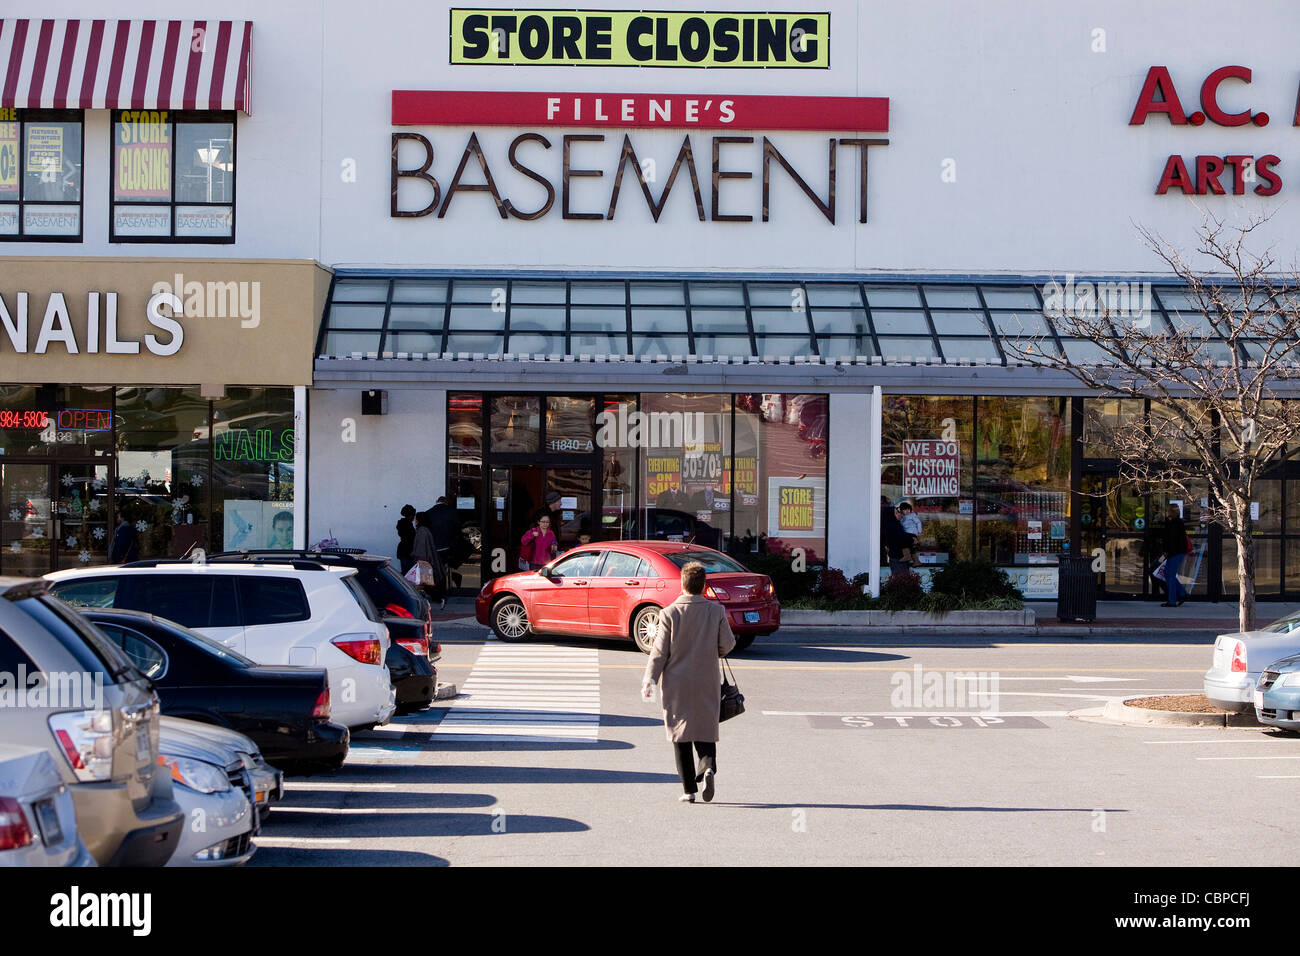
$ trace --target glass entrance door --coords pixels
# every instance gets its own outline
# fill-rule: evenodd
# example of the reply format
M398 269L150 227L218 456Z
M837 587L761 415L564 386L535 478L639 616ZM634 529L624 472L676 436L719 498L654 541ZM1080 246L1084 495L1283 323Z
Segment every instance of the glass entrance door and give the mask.
M108 464L62 463L51 466L54 473L53 494L55 526L52 552L54 569L103 564L108 562L113 530L109 524L108 509Z
M1100 578L1101 592L1110 597L1144 597L1151 586L1148 576L1155 566L1152 562L1155 556L1148 554L1146 531L1149 521L1144 497L1129 483L1121 482L1116 476L1100 474L1085 474L1082 478L1080 520L1084 554L1093 554L1100 548L1105 554L1105 569Z
M0 573L18 576L39 576L53 570L107 563L112 534L108 520L108 463L42 463L2 462L0 469Z
M51 466L47 464L0 463L0 501L4 502L0 523L0 572L9 576L38 577L54 569L51 553L54 524L52 519L50 478Z
M518 571L521 537L543 514L551 518L550 530L556 535L559 551L578 546L584 534L590 539L593 525L592 506L592 470L587 468L555 468L537 465L492 466L483 544L485 578Z

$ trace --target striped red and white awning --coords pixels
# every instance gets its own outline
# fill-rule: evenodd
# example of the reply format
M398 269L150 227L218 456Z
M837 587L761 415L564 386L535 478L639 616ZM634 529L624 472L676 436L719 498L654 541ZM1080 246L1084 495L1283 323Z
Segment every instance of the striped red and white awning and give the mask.
M251 111L251 21L171 20L56 20L0 19L0 107L72 109L147 109Z

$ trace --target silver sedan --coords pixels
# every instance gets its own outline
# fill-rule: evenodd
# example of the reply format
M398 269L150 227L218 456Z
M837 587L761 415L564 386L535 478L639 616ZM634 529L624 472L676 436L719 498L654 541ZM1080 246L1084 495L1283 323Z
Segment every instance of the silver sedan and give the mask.
M1219 635L1214 646L1212 666L1203 678L1203 692L1211 703L1225 710L1241 713L1253 707L1255 686L1262 671L1274 662L1300 652L1300 611L1256 630Z

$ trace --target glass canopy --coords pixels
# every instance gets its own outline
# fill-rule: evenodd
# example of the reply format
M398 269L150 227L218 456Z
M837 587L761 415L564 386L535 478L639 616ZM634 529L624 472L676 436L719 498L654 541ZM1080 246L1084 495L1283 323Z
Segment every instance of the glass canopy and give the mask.
M1093 341L1064 336L1041 285L994 282L847 281L840 279L761 280L750 278L546 278L527 275L436 277L395 273L342 273L335 278L318 337L317 358L462 357L630 357L648 360L694 357L770 359L879 359L885 363L1004 364L1025 360L1015 351L1030 346L1049 361L1064 353L1077 363L1106 363L1106 356ZM1193 330L1206 319L1192 310L1183 286L1143 284L1147 294L1119 301L1137 327ZM1214 358L1228 359L1228 343L1213 342ZM1137 290L1139 282L1115 283Z

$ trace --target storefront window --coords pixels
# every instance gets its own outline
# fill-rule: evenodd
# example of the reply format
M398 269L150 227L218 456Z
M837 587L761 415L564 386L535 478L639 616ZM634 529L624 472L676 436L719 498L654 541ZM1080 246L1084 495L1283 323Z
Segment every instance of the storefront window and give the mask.
M1068 531L1071 451L1068 398L1002 397L978 399L978 415L976 496L989 518L982 515L978 527L977 553L999 565L1055 565L1059 554L1068 550Z
M546 402L546 451L553 454L590 454L595 450L594 436L595 399L588 397L549 396Z
M733 483L735 553L760 549L774 554L801 548L810 567L826 561L827 457L829 434L829 399L825 394L767 394L736 395L736 423L728 475Z
M164 110L125 110L114 113L112 169L112 212L110 242L176 240L225 243L234 242L235 126L233 113L180 113Z
M638 456L639 449L628 434L629 425L637 421L638 401L636 395L605 395L597 436L602 458L602 488L603 508L596 534L601 540L617 540L636 536Z
M491 445L493 453L536 453L540 448L540 398L536 396L496 396L491 399Z
M447 419L448 423L448 499L455 508L467 546L465 559L458 570L462 575L462 587L477 589L480 585L480 567L482 556L481 511L483 488L483 447L482 396L475 393L451 393L448 397ZM415 505L418 511L426 506L421 503Z
M0 108L0 239L62 241L80 241L82 230L82 114L74 111L17 110Z
M722 464L729 426L731 399L730 395L666 393L642 395L644 466L642 485L644 528L638 527L638 535L653 539L690 540L709 547L720 548L730 528L728 504L718 504L727 497Z
M976 521L996 520L999 508L997 501L976 498L973 493L972 444L974 404L970 397L886 396L882 413L882 496L888 501L875 504L879 507L909 502L922 527L913 558L913 566L939 565L971 557L973 528Z
M0 453L7 457L77 457L107 455L111 452L113 423L112 386L23 386L0 386Z
M1116 458L1119 452L1107 442L1107 432L1117 426L1122 421L1140 417L1143 413L1143 400L1104 398L1100 399L1086 398L1084 404L1084 457L1089 458Z
M266 548L287 549L294 547L294 461L295 443L293 390L286 388L229 388L226 398L214 402L211 434L212 478L212 547L217 550ZM194 444L202 448L209 436L205 428Z
M115 510L136 528L140 558L183 556L191 547L206 547L206 494L209 483L208 458L209 403L194 388L124 387L117 390L117 412Z

